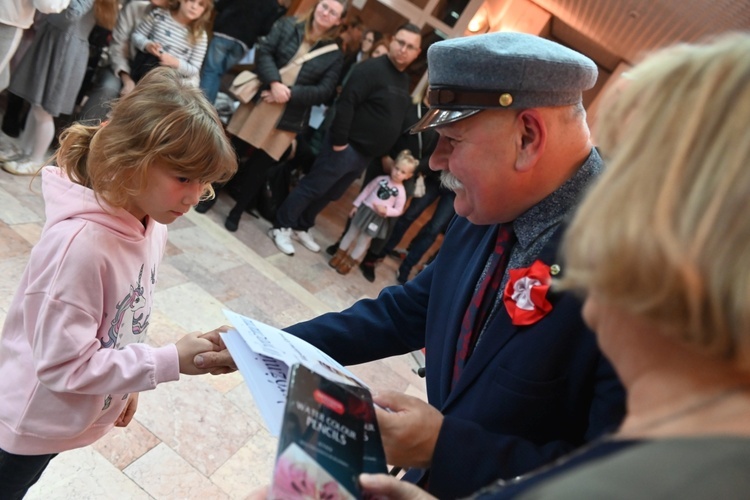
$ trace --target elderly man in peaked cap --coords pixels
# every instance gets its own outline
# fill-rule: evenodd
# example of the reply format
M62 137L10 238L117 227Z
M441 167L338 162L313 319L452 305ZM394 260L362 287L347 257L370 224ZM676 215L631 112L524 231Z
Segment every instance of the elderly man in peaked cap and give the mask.
M555 257L564 219L570 214L582 193L602 168L602 161L591 144L580 93L594 85L598 70L593 62L579 53L536 36L513 33L497 33L437 42L428 50L430 111L412 130L435 128L440 137L429 166L441 172L444 185L455 191L456 218L452 221L436 260L407 285L385 288L376 300L362 300L344 312L327 314L286 329L346 364L361 363L426 347L426 381L429 404L396 392L380 392L375 401L392 412L379 411L378 417L388 463L411 468L405 477L441 499L465 496L499 477L510 478L532 470L618 426L624 412L624 394L618 379L581 319L581 303L569 294L549 290L550 278L564 272ZM208 352L202 362L220 364L222 355Z

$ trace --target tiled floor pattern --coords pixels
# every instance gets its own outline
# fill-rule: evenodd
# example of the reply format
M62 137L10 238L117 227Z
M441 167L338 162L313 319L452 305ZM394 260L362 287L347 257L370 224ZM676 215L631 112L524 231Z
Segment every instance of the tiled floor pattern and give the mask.
M92 446L63 453L54 460L37 485L28 493L27 499L243 499L258 486L269 482L277 441L268 434L240 374L183 377L180 381L161 385L155 390L141 394L138 411L132 424L123 430L118 428ZM384 286L393 285L396 262L388 258L377 270L376 283L368 283L355 268L349 276L340 276L327 265L328 255L309 252L300 245L294 258L281 254L266 235L270 223L246 215L237 233L228 233L222 226L232 200L223 193L215 207L206 216L191 212L171 226L167 254L161 268L149 336L153 346L175 341L189 331L206 331L226 322L221 311L224 307L280 327L329 311L342 309L362 297L374 297ZM39 179L16 177L0 171L0 322L4 319L33 244L38 240L44 221ZM412 372L414 361L407 355L352 368L375 389L393 389L424 397L424 382ZM326 209L312 232L324 248L337 239L356 186L347 197Z

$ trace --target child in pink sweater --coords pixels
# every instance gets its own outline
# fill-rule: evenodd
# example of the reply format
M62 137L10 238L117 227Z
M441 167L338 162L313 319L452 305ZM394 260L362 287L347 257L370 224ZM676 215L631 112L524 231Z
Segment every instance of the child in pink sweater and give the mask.
M377 176L366 186L355 200L349 216L352 220L349 229L342 239L338 250L328 263L341 274L347 274L351 269L365 254L373 238L381 238L387 235L388 229L385 218L400 216L403 212L406 201L406 196L403 181L411 178L418 164L418 160L413 157L409 150L404 150L399 153L394 162L390 175ZM347 252L354 242L354 248Z
M159 348L143 344L151 316L154 290L167 239L166 225L178 219L210 191L211 182L229 180L236 169L235 155L212 105L207 102L199 89L184 83L176 70L158 67L145 76L133 91L114 105L109 122L101 126L72 125L61 136L55 164L41 169L46 220L39 242L35 245L7 315L0 343L0 498L20 498L36 482L51 459L60 452L89 445L117 426L127 426L136 411L139 392L154 389L158 383L177 380L181 374L204 373L193 365L194 355L214 348L214 344L195 333Z

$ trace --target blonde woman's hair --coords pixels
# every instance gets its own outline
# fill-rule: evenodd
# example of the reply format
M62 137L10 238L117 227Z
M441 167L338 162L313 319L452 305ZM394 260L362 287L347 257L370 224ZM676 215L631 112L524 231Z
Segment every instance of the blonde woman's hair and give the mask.
M93 7L94 16L97 24L102 27L110 31L114 28L119 11L120 6L118 0L95 0Z
M313 8L305 15L301 19L305 27L305 40L310 43L314 43L320 41L326 41L335 40L339 34L341 29L341 24L334 26L328 30L318 39L312 39L312 28L314 17L314 13L321 0L318 0ZM328 1L336 2L342 5L343 9L340 18L343 19L346 15L348 9L349 1L347 0L330 0Z
M124 207L130 199L143 191L147 186L150 167L156 163L175 169L189 179L197 179L206 184L205 197L213 194L210 183L228 181L237 169L236 155L224 132L215 110L205 98L201 90L185 82L174 69L158 66L146 74L132 92L114 103L108 122L99 126L73 124L60 135L60 145L54 159L72 181L92 189L98 198L115 207Z
M203 14L198 18L187 24L189 41L193 45L195 45L204 32L207 32L212 16L214 5L214 0L202 0L205 6ZM179 10L181 0L169 0L169 10L174 13Z
M730 356L750 330L750 217L746 216L750 190L750 35L733 34L699 45L678 45L655 54L629 72L627 85L611 95L598 124L598 135L607 166L600 180L585 199L566 235L563 250L566 261L564 287L587 291L630 312L670 326L688 342L716 354Z

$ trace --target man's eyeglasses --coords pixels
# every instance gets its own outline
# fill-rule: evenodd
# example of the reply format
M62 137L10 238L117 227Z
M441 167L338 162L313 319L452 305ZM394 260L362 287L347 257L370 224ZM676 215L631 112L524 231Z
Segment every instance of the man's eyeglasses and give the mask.
M413 45L406 42L406 41L396 38L394 38L394 40L398 45L400 49L405 49L409 51L415 51L419 50L419 47Z

